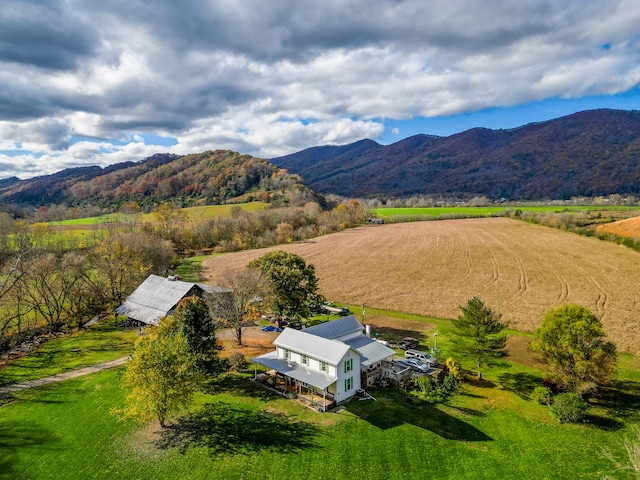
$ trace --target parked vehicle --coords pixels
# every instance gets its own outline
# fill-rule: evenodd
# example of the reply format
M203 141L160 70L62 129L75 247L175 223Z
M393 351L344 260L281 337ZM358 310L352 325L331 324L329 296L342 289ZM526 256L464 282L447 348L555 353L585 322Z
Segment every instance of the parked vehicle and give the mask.
M407 349L404 354L405 358L416 358L420 360L425 363L429 364L431 366L437 362L437 360L429 355L428 353L421 351L413 349Z
M402 363L408 366L417 372L422 373L427 373L430 369L428 365L420 360L412 357L413 358L407 358L402 361Z
M403 340L398 343L397 347L404 350L410 349L414 349L419 347L419 341L416 339L412 337L405 337Z

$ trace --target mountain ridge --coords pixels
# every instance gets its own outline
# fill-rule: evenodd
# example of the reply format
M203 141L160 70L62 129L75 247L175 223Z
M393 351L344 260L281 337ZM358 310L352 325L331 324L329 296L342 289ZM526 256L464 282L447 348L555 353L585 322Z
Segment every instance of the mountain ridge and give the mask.
M448 195L462 198L483 195L493 198L505 197L515 199L565 199L574 196L589 196L640 193L640 111L607 110L585 111L548 121L529 124L510 129L494 130L478 127L445 137L419 134L389 145L382 145L370 140L342 146L313 147L294 154L270 159L273 164L300 175L309 187L322 194L336 194L350 197L428 195Z

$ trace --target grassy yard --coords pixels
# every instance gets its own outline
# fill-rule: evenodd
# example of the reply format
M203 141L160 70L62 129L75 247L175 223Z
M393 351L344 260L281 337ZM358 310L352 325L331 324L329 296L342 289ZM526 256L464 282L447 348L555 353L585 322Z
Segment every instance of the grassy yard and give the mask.
M13 402L0 407L0 477L5 478L71 479L102 478L192 478L229 479L294 478L317 479L365 478L370 479L405 478L464 479L527 478L600 478L603 473L615 473L615 478L629 478L617 472L602 456L602 448L607 445L618 457L622 455L620 438L628 430L623 423L574 425L558 425L542 407L491 380L482 386L468 384L461 395L448 405L436 406L408 401L396 390L371 391L378 401L350 401L338 412L321 415L256 387L245 377L231 377L213 386L214 394L201 395L193 411L163 431L116 420L107 410L122 403L123 393L117 384L115 370L19 394Z
M604 447L610 448L618 458L623 459L622 438L629 434L630 426L637 423L640 404L640 365L636 357L621 355L615 389L606 390L596 399L587 424L563 425L556 422L545 407L533 402L531 393L544 377L541 371L515 361L485 370L483 382L467 381L461 393L447 404L435 406L409 399L396 389L369 390L378 401L350 401L335 413L319 414L250 383L250 373L229 376L211 383L207 393L199 394L191 411L176 420L166 429L118 421L107 412L123 403L124 393L118 386L116 369L20 393L0 406L0 478L70 479L103 478L175 479L256 479L271 478L340 479L344 478L389 479L401 478L458 479L513 478L530 479L600 478L606 473L617 479L629 478L601 455ZM448 354L449 321L368 309L367 318L395 318L397 322L425 324L422 345L430 344L437 328L444 357ZM83 349L79 345L54 348L61 353L45 363L52 370L68 367L71 361L67 352ZM130 338L121 340L123 351L130 347ZM117 352L120 347L106 346L105 351ZM114 339L116 332L107 331L105 337ZM60 342L79 342L73 336Z
M61 338L48 341L43 346L33 353L17 360L0 370L0 385L23 382L109 361L126 356L131 353L137 331L129 329L124 330L117 326L115 321L112 320Z

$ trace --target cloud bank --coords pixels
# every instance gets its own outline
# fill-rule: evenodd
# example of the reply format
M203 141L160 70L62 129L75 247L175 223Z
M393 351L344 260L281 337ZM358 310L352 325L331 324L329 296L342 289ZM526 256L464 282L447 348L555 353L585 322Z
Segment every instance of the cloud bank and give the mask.
M15 175L23 178L80 165L105 165L127 160L138 160L159 151L184 153L223 148L268 158L290 153L313 145L346 143L365 138L380 139L385 131L385 121L462 114L489 108L520 105L552 98L568 99L622 93L640 85L640 5L634 0L609 0L548 2L536 1L367 0L336 1L190 0L104 0L5 0L0 11L0 160L0 178ZM144 140L143 133L168 138L168 146L159 146Z

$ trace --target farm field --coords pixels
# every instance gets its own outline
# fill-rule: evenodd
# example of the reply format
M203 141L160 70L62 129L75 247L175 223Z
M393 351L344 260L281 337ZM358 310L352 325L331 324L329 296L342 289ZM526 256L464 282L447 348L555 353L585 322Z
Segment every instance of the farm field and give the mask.
M640 207L610 206L590 205L592 206L562 206L551 205L547 206L503 206L481 207L424 207L402 208L388 207L372 209L376 216L387 218L396 216L401 217L429 216L438 217L442 215L461 215L473 217L486 217L496 215L508 211L514 211L516 210L534 212L557 212L604 211L638 211L640 214Z
M511 328L523 331L534 331L546 311L568 303L576 303L587 307L600 317L607 333L620 349L635 354L640 353L640 329L637 320L640 309L637 293L640 282L640 253L611 243L506 218L487 218L366 226L295 244L222 255L202 261L203 275L208 283L215 284L225 271L242 269L251 260L270 250L281 249L296 253L315 266L320 282L320 291L330 300L391 310L415 313L438 318L456 318L460 307L473 296L478 296L510 322Z
M640 217L634 217L632 218L626 219L599 226L597 230L623 237L640 238Z

